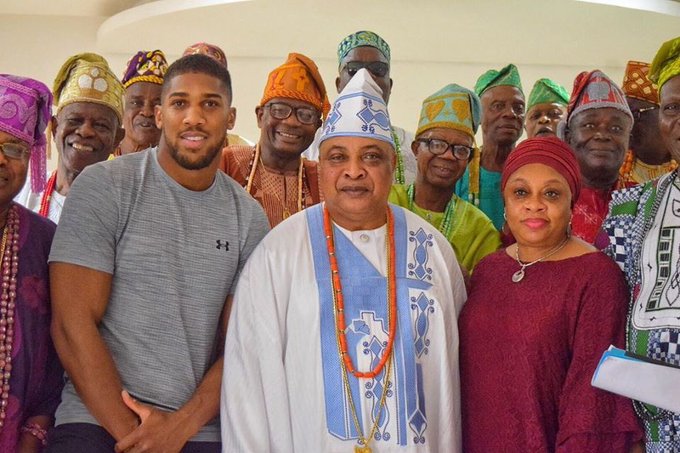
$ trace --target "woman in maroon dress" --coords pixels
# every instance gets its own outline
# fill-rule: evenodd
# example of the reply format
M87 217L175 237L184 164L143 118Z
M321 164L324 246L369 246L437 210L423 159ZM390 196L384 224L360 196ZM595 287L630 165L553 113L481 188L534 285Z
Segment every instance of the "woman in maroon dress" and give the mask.
M534 138L521 143L506 161L501 183L505 204L507 224L517 243L484 258L472 277L470 295L460 317L460 334L463 447L466 452L578 452L599 453L628 452L642 437L630 400L591 387L590 381L602 352L611 344L623 347L628 295L622 273L610 259L588 244L569 234L571 208L579 193L578 164L568 146L557 138Z

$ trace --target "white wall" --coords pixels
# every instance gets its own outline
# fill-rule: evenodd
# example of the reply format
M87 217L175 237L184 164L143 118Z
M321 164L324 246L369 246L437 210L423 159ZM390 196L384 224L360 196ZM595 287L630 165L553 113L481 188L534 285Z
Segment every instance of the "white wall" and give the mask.
M0 41L5 44L0 49L0 72L32 77L42 81L51 87L55 75L63 62L71 55L86 51L99 52L96 46L97 30L105 18L49 16L22 16L0 15ZM395 60L392 65L392 75L394 86L389 105L393 123L410 130L416 128L422 100L448 83L455 83L472 88L478 76L492 66L473 63L412 62ZM255 121L254 108L259 102L269 72L286 60L286 54L277 58L228 58L233 81L234 104L238 112L235 132L255 141L260 137ZM570 91L573 80L578 71L596 69L589 67L520 65L521 77L527 96L535 80L541 77L549 77L561 83ZM321 58L310 55L320 68L332 100L336 97L335 80L337 73L336 49L330 48L326 57ZM115 73L121 76L130 55L104 53ZM622 81L624 67L599 67L618 82ZM183 49L163 49L171 61L177 58ZM140 50L154 47L141 41L137 46ZM653 57L631 55L631 59L649 59ZM56 156L52 156L50 168L56 166ZM127 41L134 41L134 37L120 36Z

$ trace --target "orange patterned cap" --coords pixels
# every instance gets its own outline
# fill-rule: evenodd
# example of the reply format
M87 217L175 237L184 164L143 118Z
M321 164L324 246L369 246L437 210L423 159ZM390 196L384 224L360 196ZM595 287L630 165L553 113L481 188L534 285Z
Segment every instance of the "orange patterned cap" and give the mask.
M650 64L636 61L629 61L626 67L622 88L626 96L659 105L658 86L651 81L648 76L650 68Z
M290 53L285 63L272 71L269 75L260 106L264 106L268 101L274 98L288 98L310 103L322 113L322 118L326 117L330 108L326 89L317 66L310 58L298 53Z

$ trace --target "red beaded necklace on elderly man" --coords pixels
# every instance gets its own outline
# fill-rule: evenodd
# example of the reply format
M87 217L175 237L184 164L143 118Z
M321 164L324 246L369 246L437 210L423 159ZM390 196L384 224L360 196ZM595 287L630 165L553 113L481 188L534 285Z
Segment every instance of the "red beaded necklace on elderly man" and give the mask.
M49 209L53 193L55 189L57 176L57 172L55 170L48 180L43 193L40 204L39 213L42 216L47 218L49 215Z
M0 428L4 427L4 423L6 418L9 399L10 381L12 366L12 354L14 334L15 313L17 286L19 239L19 218L16 206L12 205L9 209L0 244L0 251L2 262L2 289L0 295L0 381L2 388L2 394L0 398Z
M346 329L346 322L344 314L344 300L340 273L335 248L333 227L328 210L324 206L324 227L330 263L332 291L334 305L336 328L336 334L345 390L348 395L354 423L359 437L358 441L360 445L355 446L355 453L371 453L372 449L368 446L377 429L386 401L386 396L390 383L392 364L390 360L393 354L393 346L396 333L397 314L396 293L396 271L395 264L394 221L391 209L387 208L387 275L388 279L387 288L387 305L389 330L387 343L380 361L372 370L365 372L357 371L352 361L347 348ZM362 428L359 424L355 406L347 375L348 371L358 378L375 378L381 373L388 362L383 391L380 400L378 412L368 436L364 436Z

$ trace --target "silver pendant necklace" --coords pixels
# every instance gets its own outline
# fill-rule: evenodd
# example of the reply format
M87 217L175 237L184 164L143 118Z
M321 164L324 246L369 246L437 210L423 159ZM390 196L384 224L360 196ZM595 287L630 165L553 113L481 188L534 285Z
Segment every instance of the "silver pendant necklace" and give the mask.
M522 281L525 275L525 269L531 266L548 258L563 248L567 243L569 239L568 235L561 243L546 254L542 257L534 261L528 263L524 263L520 260L519 255L519 246L518 243L515 252L515 259L521 268L512 275L512 281L515 283Z

